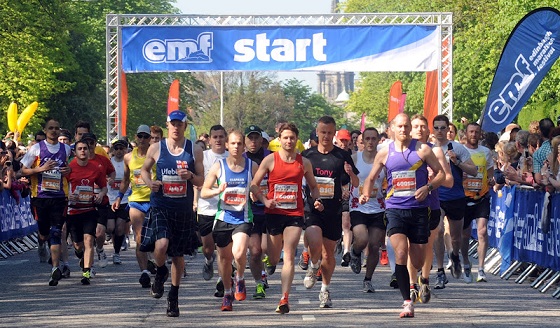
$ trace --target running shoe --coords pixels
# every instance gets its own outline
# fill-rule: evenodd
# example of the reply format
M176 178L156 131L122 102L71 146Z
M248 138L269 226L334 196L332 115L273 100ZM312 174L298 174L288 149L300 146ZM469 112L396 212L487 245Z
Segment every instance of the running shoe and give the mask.
M365 256L362 260L362 268L366 268L367 266L367 256Z
M319 272L320 268L312 268L312 266L309 266L305 277L303 283L304 281L304 285L307 289L311 289L316 283L318 279L317 280L318 270Z
M90 285L90 279L92 278L91 273L91 271L87 271L82 273L82 277L81 281L82 285Z
M118 265L122 264L122 260L121 259L120 254L114 253L116 254L113 254L112 260L114 265Z
M342 267L348 267L350 262L351 258L350 252L346 252L342 257L341 264Z
M363 283L363 292L366 293L374 293L375 291L375 290L371 282L371 280L364 280Z
M265 290L263 283L258 283L256 287L256 291L253 295L253 299L261 299L265 298L266 295Z
M280 301L276 309L276 313L283 314L289 313L289 309L288 298L283 297Z
M429 302L431 298L431 291L429 285L429 280L422 278L424 277L418 276L419 288L419 296L420 302L425 304Z
M204 265L203 266L203 279L208 281L212 279L214 274L213 267L215 257L214 253L212 256L212 260L209 262L205 261Z
M223 298L222 302L221 311L232 311L233 297L233 295L229 294L228 295L224 295Z
M477 282L487 282L487 280L484 270L480 269L478 271Z
M221 278L219 278L216 284L216 289L214 295L216 297L224 297L224 286L223 282Z
M156 269L157 267L153 259L149 260L148 259L147 266L147 270L152 274L156 274Z
M413 302L411 301L404 301L403 306L402 304L403 309L401 313L400 314L400 318L413 318L414 316L414 309Z
M142 288L150 288L151 286L151 280L150 275L146 272L142 272L142 273L139 279L139 283L141 284Z
M130 243L130 242L128 234L123 241L121 248L121 251L127 251L129 247Z
M446 266L446 269L450 270L453 264L452 260L449 258L448 262Z
M350 260L350 264L349 262L351 268L354 273L359 274L361 271L361 253L357 256L355 255L353 250L352 250L349 252L351 256Z
M319 307L322 308L331 308L332 306L332 301L330 297L330 293L327 289L327 291L320 291L319 295L320 305Z
M300 259L298 264L302 270L307 270L308 268L309 261L310 257L308 252L304 250L300 256Z
M151 287L151 293L152 297L157 298L159 298L158 299L162 297L164 292L164 284L168 278L169 274L169 272L166 266L165 265L161 268L162 272L157 272L155 277L154 282Z
M438 273L437 271L436 282L434 286L434 289L444 289L446 284L448 281L444 272L439 271Z
M101 268L105 268L108 264L107 256L102 248L101 250L97 250L98 259L99 265Z
M48 248L48 244L47 242L43 242L43 244L39 245L38 248L38 254L40 261L40 263L46 263L48 260L50 256L50 253Z
M452 266L450 270L451 272L451 274L454 278L459 279L461 278L462 269L460 259L458 255L455 255L452 253L451 252L449 256L452 262Z
M317 281L322 281L322 271L319 267L317 274Z
M418 287L416 284L411 284L410 287L410 298L413 303L415 303L417 302L419 298Z
M65 264L63 264L62 269L62 278L69 278L71 273L69 266Z
M395 289L399 288L397 279L395 274L394 272L391 276L391 278L389 286Z
M49 282L49 286L57 286L59 281L62 277L62 272L59 267L53 267L51 273L50 279Z
M276 266L271 264L268 255L267 255L263 258L262 262L266 265L265 266L266 271L269 276L273 274L274 274L275 270L276 270Z
M381 252L381 254L379 262L381 265L385 266L389 264L389 260L387 251L386 249L382 249Z
M336 251L335 249L336 254L341 254L343 249L342 240L342 238L338 240L336 246Z
M168 317L177 317L180 315L178 303L178 298L172 299L168 297L167 302L167 309L166 313Z
M464 268L463 279L465 282L465 283L469 284L473 282L473 279L471 269L470 267L465 266Z
M242 301L246 299L246 288L245 281L246 280L242 279L238 281L237 282L235 292L235 299L238 301Z
M268 282L266 273L263 273L261 277L261 281L265 289L268 289L269 288L269 284Z

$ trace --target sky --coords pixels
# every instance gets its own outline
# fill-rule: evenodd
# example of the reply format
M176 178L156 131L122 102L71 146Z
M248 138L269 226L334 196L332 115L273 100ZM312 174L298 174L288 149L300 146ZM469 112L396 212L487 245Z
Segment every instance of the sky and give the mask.
M325 14L330 13L331 7L331 0L197 0L176 0L175 6L181 10L183 14L231 15L255 15L259 14L270 15L290 15L313 14ZM277 75L279 80L294 78L301 80L316 91L317 82L316 73L310 72L278 72Z

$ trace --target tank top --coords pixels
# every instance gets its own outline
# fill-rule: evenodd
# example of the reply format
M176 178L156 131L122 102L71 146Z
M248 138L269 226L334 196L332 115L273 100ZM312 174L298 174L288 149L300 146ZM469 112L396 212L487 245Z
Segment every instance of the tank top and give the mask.
M230 169L225 159L220 159L220 173L218 179L218 186L227 182L227 187L223 192L219 194L218 210L216 214L216 219L231 224L251 223L253 219L251 208L249 205L249 189L252 178L252 161L248 159L244 158L245 162L244 169L240 172L235 172Z
M200 197L198 200L198 204L197 213L203 215L209 216L213 216L216 214L218 207L219 195L214 197L205 199ZM226 151L222 154L218 154L209 149L203 152L204 177L206 177L210 169L214 164L220 160L225 158L228 156L228 152ZM217 184L212 188L217 190Z
M412 139L407 149L402 152L396 151L394 143L389 144L388 155L386 162L387 173L388 189L386 200L386 208L401 209L420 208L429 206L427 200L420 202L416 200L414 195L416 190L427 184L428 174L426 163L419 157L416 150L417 140Z
M59 168L67 166L67 155L66 148L63 143L59 143L59 150L54 154L49 151L46 144L46 140L39 142L39 156L35 159L36 167L41 166L50 159L54 160L58 163L58 167L41 173L35 174L31 176L32 192L32 197L45 198L63 198L67 196L68 192L68 187L67 180L62 175Z
M358 211L362 213L369 214L381 213L385 211L385 202L382 191L383 181L386 179L385 170L382 170L375 180L372 192L371 192L369 201L364 204L359 204L359 198L362 193L363 186L365 181L369 175L373 165L373 163L366 163L363 159L363 152L357 152L357 160L355 164L360 173L358 174L359 182L359 186L355 187L351 186L350 211Z
M268 180L268 191L267 198L276 200L277 206L273 209L265 208L265 213L272 214L277 214L291 216L304 216L304 207L302 189L302 181L304 174L303 157L298 153L293 163L288 163L283 160L278 152L274 152L274 169L269 173Z
M114 157L110 159L115 169L115 178L112 184L107 186L108 188L108 192L107 194L109 198L109 202L112 204L115 202L119 192L122 181L124 177L124 160L116 161ZM121 200L121 204L125 204L128 203L128 198L131 192L130 186L129 187Z
M131 195L127 198L131 202L149 202L150 198L151 190L144 181L141 175L141 169L145 161L145 157L140 157L138 154L138 148L134 148L131 153L131 157L128 164L130 173L129 177L130 181ZM155 179L155 166L152 169L152 179Z
M272 152L268 149L261 148L260 150L255 153L246 152L242 155L246 158L250 159L256 163L256 164L260 165L263 159ZM254 201L251 200L251 204L253 215L264 215L265 211L265 205L258 200ZM259 186L260 191L265 195L269 194L268 193L268 174L266 174L262 180Z
M183 150L178 154L171 154L168 149L166 137L160 141L160 154L156 164L156 179L162 182L163 186L156 192L151 192L150 202L151 206L164 208L175 211L192 211L193 199L193 186L191 182L187 180L182 180L177 174L177 169L182 168L194 172L194 145L189 139L185 139Z

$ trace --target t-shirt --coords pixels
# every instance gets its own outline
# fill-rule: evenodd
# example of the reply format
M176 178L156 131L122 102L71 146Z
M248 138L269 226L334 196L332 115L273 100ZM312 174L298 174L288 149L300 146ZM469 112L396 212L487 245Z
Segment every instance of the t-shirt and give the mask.
M482 146L478 146L475 150L468 147L465 147L471 155L471 159L478 169L478 172L476 176L472 176L464 173L463 180L463 185L466 197L477 199L488 193L489 189L488 180L488 170L493 168L494 164L491 152L487 147Z
M101 171L97 169L97 165L89 161L86 166L80 166L76 160L73 160L70 164L71 171L67 178L69 185L69 194L79 194L79 201L69 201L68 212L69 215L73 215L87 212L95 210L94 197L94 184L101 188L106 187L106 175Z
M463 186L463 170L456 165L450 164L454 182L452 188L448 188L443 186L439 187L438 190L440 198L440 201L450 201L464 198L465 196ZM448 141L447 144L440 146L445 155L450 148L449 145L452 144L452 151L456 154L458 159L462 162L468 161L470 158L470 154L465 147L461 144L457 142L453 141Z

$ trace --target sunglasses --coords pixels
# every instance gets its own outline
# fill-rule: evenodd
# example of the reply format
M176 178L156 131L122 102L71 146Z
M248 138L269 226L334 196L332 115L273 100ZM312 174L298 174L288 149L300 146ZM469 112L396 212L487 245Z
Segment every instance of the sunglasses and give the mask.
M46 129L51 130L60 130L60 127L52 126L50 126Z
M123 150L126 148L123 146L118 146L114 147L114 150Z
M434 126L433 129L436 130L444 130L448 128L445 126L441 126L437 127L439 126Z
M150 135L144 134L137 134L137 138L142 139L150 139L151 137Z

